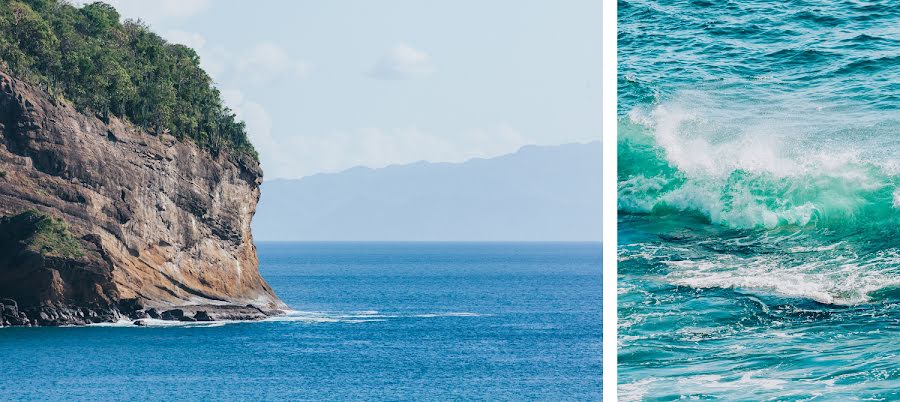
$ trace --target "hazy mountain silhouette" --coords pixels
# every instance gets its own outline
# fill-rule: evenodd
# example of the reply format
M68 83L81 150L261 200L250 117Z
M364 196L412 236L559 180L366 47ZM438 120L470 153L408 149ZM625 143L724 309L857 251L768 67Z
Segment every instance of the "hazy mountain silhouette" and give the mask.
M256 240L335 240L364 241L418 240L427 241L505 241L601 240L601 143L593 143L553 146L527 146L512 154L489 159L473 159L460 164L422 162L376 169L358 167L334 174L320 174L296 180L272 180L262 184L262 198L252 225Z

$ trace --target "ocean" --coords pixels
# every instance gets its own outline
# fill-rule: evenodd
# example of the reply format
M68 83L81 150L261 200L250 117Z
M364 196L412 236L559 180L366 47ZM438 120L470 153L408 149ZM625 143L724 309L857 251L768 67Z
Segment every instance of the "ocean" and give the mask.
M623 400L717 399L727 400L900 400L900 165L900 7L893 1L667 1L619 0L618 200L619 392Z
M601 393L601 252L599 243L259 243L260 274L294 311L262 322L226 323L182 323L164 326L101 325L85 327L0 329L0 400L582 400L599 400Z

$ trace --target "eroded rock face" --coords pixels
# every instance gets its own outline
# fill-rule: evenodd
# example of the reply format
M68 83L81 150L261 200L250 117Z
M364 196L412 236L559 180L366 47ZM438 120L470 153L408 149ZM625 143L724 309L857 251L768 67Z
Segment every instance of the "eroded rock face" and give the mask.
M0 298L15 301L16 318L23 314L30 324L55 325L114 320L138 310L154 308L165 312L175 307L203 305L209 316L215 315L216 306L233 313L233 306L250 306L270 313L285 307L260 276L250 225L259 198L262 175L258 162L248 157L235 157L223 153L216 156L166 134L155 136L114 118L107 124L95 117L85 115L28 84L0 72L0 215L9 217L33 210L60 220L77 243L77 252L54 253L53 247L17 247L23 240L7 239L14 246L0 247ZM0 325L15 325L2 317Z

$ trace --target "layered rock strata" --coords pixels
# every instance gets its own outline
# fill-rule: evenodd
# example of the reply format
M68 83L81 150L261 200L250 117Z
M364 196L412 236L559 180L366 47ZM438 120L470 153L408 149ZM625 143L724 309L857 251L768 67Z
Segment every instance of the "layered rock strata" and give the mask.
M29 84L0 72L0 325L62 325L109 321L177 310L190 313L190 319L256 319L280 312L285 306L260 275L250 227L260 193L262 174L258 161L249 156L206 152L190 142L177 140L171 134L154 135L113 117L107 122L85 113Z

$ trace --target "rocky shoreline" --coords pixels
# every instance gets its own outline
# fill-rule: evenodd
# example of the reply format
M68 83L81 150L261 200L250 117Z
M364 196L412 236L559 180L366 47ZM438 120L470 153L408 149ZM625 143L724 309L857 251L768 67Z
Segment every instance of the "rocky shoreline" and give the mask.
M283 314L282 310L261 308L253 305L240 306L232 305L196 305L172 307L144 307L134 300L125 301L117 306L100 307L44 306L19 308L18 303L10 299L0 299L0 327L38 327L77 326L101 323L110 323L128 319L138 326L146 325L145 320L151 319L186 322L235 321L256 321Z
M223 151L214 154L189 141L180 141L171 134L149 132L115 117L104 120L87 113L33 85L0 71L0 326L46 326L81 325L157 315L169 320L259 320L287 308L258 273L258 261L250 225L259 199L262 174L258 161Z

